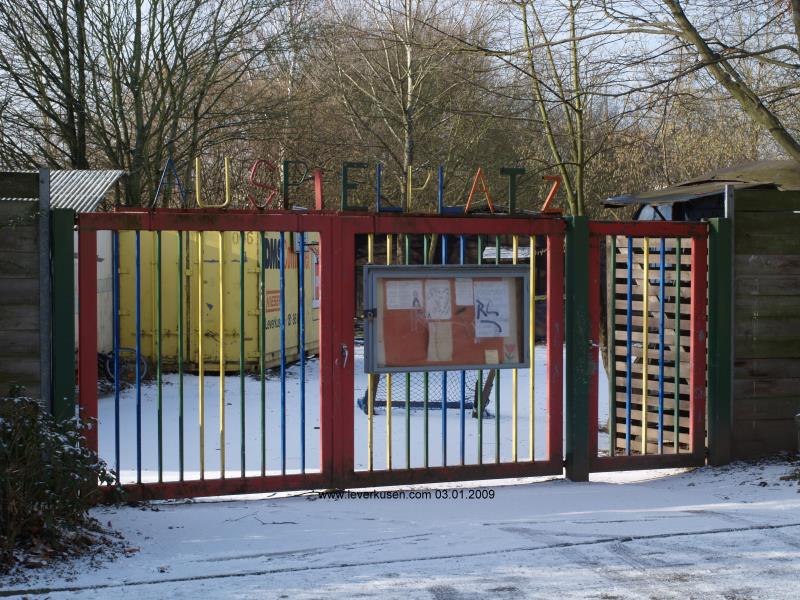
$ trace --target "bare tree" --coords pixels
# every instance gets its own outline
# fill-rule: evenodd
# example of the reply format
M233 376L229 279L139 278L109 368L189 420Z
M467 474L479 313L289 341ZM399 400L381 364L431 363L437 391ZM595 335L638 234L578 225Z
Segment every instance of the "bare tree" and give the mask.
M724 3L705 1L693 2L691 6L678 0L600 0L599 5L608 17L624 25L646 27L648 37L658 35L673 43L666 45L645 41L640 47L639 63L656 63L657 58L690 51L693 61L687 66L669 71L676 63L664 63L659 77L663 81L671 81L702 69L735 101L748 118L769 134L774 141L788 156L800 162L800 140L796 126L787 121L787 114L795 104L800 84L800 2L793 0L786 2L771 0L732 0ZM758 79L753 77L754 65L767 66L768 72Z

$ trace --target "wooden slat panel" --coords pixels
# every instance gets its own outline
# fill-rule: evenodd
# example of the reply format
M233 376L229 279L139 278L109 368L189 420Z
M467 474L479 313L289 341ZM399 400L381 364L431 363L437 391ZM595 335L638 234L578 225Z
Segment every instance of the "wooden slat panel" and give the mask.
M11 251L16 252L38 252L38 231L36 227L31 225L21 225L14 227L4 227L0 228L0 252L7 252Z
M787 254L800 254L800 237L796 234L787 234L783 235L776 233L766 231L760 232L749 231L749 232L736 233L735 240L735 250L736 254L786 255Z
M800 357L793 357L786 359L782 358L768 359L770 358L758 359L744 359L737 357L734 361L734 380L748 380L752 378L758 379L763 378L783 378L789 375L800 374Z
M782 275L793 274L800 274L800 254L787 254L785 255L737 255L734 259L734 267L736 279L744 277L758 277L766 275L778 274Z
M39 178L38 173L24 173L0 171L0 197L9 198L39 198Z
M38 279L30 278L5 278L0 275L0 306L5 307L11 305L37 305L39 300L39 283Z
M29 331L31 335L38 336L39 321L38 318L38 305L13 305L4 307L0 312L0 331L4 332L15 331Z
M735 203L736 218L738 220L740 213L786 212L790 212L796 210L800 210L800 195L796 192L785 192L777 190L742 190L736 192Z
M737 359L756 358L795 358L800 356L800 337L795 338L779 339L751 339L740 338L735 340L735 355Z
M37 278L39 270L38 261L39 259L38 252L5 252L0 254L0 276L7 278L15 277L30 278Z

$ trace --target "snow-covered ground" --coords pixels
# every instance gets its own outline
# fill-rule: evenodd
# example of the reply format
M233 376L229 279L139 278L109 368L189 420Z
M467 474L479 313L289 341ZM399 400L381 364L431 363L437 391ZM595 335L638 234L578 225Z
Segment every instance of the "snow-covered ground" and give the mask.
M453 600L488 598L584 598L629 599L647 598L794 599L800 595L800 496L796 482L779 480L793 468L786 462L762 465L742 465L669 474L649 472L595 475L590 483L578 484L560 479L530 483L494 482L492 499L451 498L454 490L468 497L470 484L415 489L448 490L449 498L412 499L407 488L404 499L319 499L315 493L187 503L161 503L148 507L97 508L93 515L121 531L132 551L114 561L97 564L86 558L60 568L29 571L27 583L0 580L0 595L57 598L387 598Z
M398 497L364 497L360 491L344 498L323 498L314 492L157 503L142 507L96 508L93 516L123 533L126 550L113 561L87 558L24 573L24 578L0 579L0 596L64 598L389 598L447 600L490 598L705 598L744 599L800 598L800 496L797 482L780 479L800 466L786 461L705 469L600 474L583 484L552 478L390 488ZM177 479L177 378L167 375L163 398L165 480ZM318 362L308 363L305 437L307 469L319 468L319 425ZM218 377L210 376L205 379L206 477L219 475ZM122 473L125 482L135 479L136 398L133 388L122 393L120 417ZM156 479L156 387L150 384L143 386L142 459L144 481ZM260 412L259 381L246 379L246 444L248 473L260 472ZM293 365L287 379L287 469L292 472L300 465L299 370ZM239 379L232 375L226 379L226 466L230 473L239 471ZM184 411L187 478L198 477L197 377L186 377ZM280 467L279 380L271 374L267 386L267 469L274 474ZM536 391L534 419L537 458L544 457L547 423L544 348L539 348L535 361ZM100 451L114 466L114 398L105 396L100 403ZM503 373L500 419L502 460L511 458L511 375ZM528 447L527 371L519 372L518 448L524 458ZM356 469L366 468L367 418L354 404ZM392 431L395 468L405 466L405 412L394 410ZM415 410L411 416L413 466L422 465L424 413ZM447 411L448 464L458 460L460 416L457 410ZM441 462L441 412L430 411L430 465ZM375 467L385 466L385 412L375 415ZM466 416L467 463L477 461L477 422ZM484 422L483 449L488 461L494 458L494 419ZM366 389L362 352L355 353L356 394ZM601 373L598 421L603 422L607 413L606 382ZM600 433L599 448L606 446L608 437ZM430 387L439 385L435 374Z
M177 374L167 374L164 378L162 404L164 481L179 479L179 399ZM207 374L204 379L204 447L206 478L218 477L220 461L219 376ZM241 394L238 374L225 377L225 463L228 476L241 472ZM319 361L311 359L306 366L306 403L305 407L306 471L318 470L320 463L320 428ZM142 386L142 481L156 481L158 476L157 411L157 386L151 380ZM184 376L184 454L186 479L199 479L199 427L198 376ZM261 461L261 416L260 382L253 377L245 377L245 433L246 473L260 475ZM120 474L123 482L136 482L136 389L130 386L120 394ZM300 465L300 368L295 364L288 368L286 382L286 472L298 472ZM276 372L270 372L266 385L266 452L268 473L280 473L280 380ZM535 458L547 458L546 347L538 346L535 353L534 369L535 385L534 424ZM99 453L113 469L116 465L115 436L115 402L112 394L99 400ZM512 461L512 374L507 370L501 372L500 431L501 461ZM517 449L521 461L529 456L529 369L518 371ZM353 399L354 435L356 470L367 469L367 417ZM411 440L411 467L424 465L424 411L412 410L410 418ZM392 417L392 455L395 468L405 466L405 410L394 408ZM446 436L448 464L458 464L460 448L460 411L451 408L447 412ZM432 409L429 413L429 465L442 465L442 442L441 411ZM374 417L374 464L376 469L386 468L386 416L383 408ZM478 421L467 411L465 421L465 464L478 463ZM482 441L484 461L493 461L495 456L495 420L484 419ZM355 353L354 367L356 395L362 397L367 387L367 377L363 370L363 347L357 346ZM608 412L608 384L602 369L599 379L599 423L605 423ZM441 375L430 374L429 387L432 401L441 398ZM395 376L395 400L404 400L404 376ZM608 447L608 435L600 432L599 449ZM493 417L496 412L493 392L489 410Z

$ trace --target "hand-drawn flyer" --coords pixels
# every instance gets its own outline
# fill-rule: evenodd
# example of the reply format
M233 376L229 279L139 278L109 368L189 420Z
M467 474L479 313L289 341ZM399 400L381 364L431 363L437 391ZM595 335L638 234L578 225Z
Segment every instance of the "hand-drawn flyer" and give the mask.
M431 320L448 320L452 317L450 280L425 280L425 307L426 319Z
M422 282L419 280L388 280L386 283L386 297L387 309L392 310L417 309L422 309Z
M475 334L476 338L495 337L507 337L510 333L509 321L510 315L509 283L505 280L493 281L486 281L476 280L473 285L475 317Z

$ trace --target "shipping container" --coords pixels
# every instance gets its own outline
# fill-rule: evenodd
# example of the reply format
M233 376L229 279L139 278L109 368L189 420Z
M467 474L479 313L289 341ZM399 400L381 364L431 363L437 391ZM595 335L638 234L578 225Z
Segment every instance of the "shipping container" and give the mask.
M202 313L203 359L206 372L219 372L220 338L224 339L225 372L238 372L240 356L240 304L243 291L245 369L251 371L258 370L259 348L259 271L264 268L264 293L265 367L280 366L281 291L280 278L280 233L264 233L262 253L260 233L244 232L244 283L240 276L241 234L237 232L183 232L181 236L183 249L179 252L179 232L162 232L161 237L161 352L163 368L168 371L176 368L178 359L178 317L182 307L182 325L184 368L190 371L198 369L198 323ZM139 241L140 269L140 338L142 356L153 366L157 358L157 236L155 232L141 232ZM284 317L286 360L290 362L299 359L299 234L284 233ZM120 232L120 348L135 349L136 342L136 232ZM308 232L305 236L304 269L305 348L307 354L317 354L319 350L319 235ZM198 308L199 291L198 243L202 234L202 309ZM182 259L183 265L182 294L179 265ZM220 328L220 302L223 306L223 324ZM220 264L222 268L222 298L220 298ZM223 259L220 263L220 243L223 250Z

